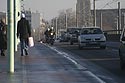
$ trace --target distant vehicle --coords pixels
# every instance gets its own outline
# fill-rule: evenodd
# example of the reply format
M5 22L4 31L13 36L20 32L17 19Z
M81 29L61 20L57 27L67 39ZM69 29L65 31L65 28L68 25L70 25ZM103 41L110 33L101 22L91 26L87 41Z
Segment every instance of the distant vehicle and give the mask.
M67 33L65 32L60 35L62 36L59 36L59 41L62 42L67 42L68 41L67 37Z
M86 27L82 28L82 30L80 32L80 36L79 34L78 41L79 49L82 49L82 47L99 47L103 49L107 48L106 47L106 38L103 32L100 28L92 27Z
M69 35L70 33L70 38L69 39L70 45L72 45L77 42L78 42L78 37L80 34L80 30L83 28L80 28L76 27L78 28L74 28L72 29L74 30L70 31Z
M46 43L53 45L55 40L54 36L54 32L52 32L49 34L50 35L46 37Z
M122 33L120 39L120 46L119 51L120 63L121 69L125 69L125 28L123 28Z
M71 34L75 34L73 33L79 29L78 27L68 27L66 32L64 36L64 38L68 43L70 40Z

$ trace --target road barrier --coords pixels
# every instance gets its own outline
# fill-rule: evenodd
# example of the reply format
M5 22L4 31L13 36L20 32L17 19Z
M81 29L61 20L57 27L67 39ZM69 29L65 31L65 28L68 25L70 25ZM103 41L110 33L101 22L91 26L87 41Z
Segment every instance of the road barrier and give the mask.
M107 41L114 41L119 42L121 33L122 30L106 30L108 31L104 31L105 35L107 39Z

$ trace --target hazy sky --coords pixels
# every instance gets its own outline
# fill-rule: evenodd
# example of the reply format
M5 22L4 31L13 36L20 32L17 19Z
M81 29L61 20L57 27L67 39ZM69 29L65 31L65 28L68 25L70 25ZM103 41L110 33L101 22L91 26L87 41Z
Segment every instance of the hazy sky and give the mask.
M45 19L50 19L58 15L59 11L59 10L71 8L75 9L75 5L77 1L78 0L24 0L25 4L24 2L25 6L25 9L29 9L30 8L31 10L35 12L36 11L38 11L43 14ZM125 0L97 0L96 3L96 8L101 8L106 7L104 8L108 7L111 8L116 8L117 6L117 2L111 3L111 1L118 1L122 2L121 5L121 6L125 8ZM7 0L0 0L0 11L6 11L6 6ZM109 5L107 5L106 4L108 3L109 1ZM94 0L91 0L92 2ZM92 3L91 1L91 6L92 4ZM104 6L106 5L106 6L107 7Z

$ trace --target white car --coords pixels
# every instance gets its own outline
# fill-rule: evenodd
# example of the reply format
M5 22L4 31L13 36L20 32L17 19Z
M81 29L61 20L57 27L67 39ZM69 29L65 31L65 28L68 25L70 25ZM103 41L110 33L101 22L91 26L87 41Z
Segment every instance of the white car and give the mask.
M107 48L106 47L106 39L105 35L104 35L102 30L100 28L96 28L86 27L84 28L82 28L81 32L80 30L80 34L78 38L79 49L82 49L82 47L99 47L103 49Z

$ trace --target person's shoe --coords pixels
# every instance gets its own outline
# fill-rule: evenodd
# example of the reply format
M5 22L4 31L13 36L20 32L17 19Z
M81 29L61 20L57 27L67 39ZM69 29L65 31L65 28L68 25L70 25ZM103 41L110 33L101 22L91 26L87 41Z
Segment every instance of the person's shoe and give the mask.
M28 52L26 50L25 54L28 55Z
M1 53L1 56L5 56L5 54L3 53Z
M26 51L25 49L25 54L28 55L27 49Z
M22 53L21 56L24 56Z

